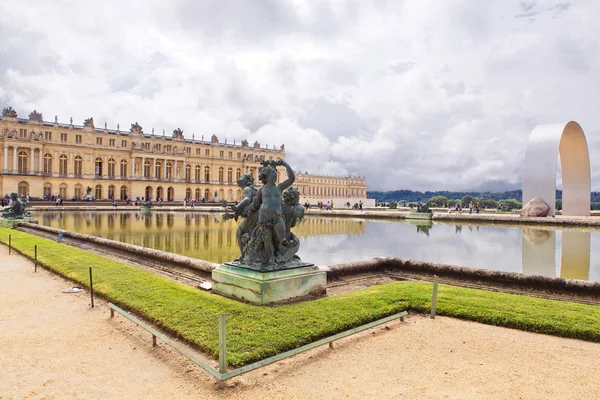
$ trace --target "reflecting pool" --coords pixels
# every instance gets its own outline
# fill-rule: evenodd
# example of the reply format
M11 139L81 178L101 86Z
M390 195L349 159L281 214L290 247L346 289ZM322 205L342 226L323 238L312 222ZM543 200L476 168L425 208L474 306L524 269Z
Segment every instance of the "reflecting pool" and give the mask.
M468 267L596 281L600 281L600 247L594 245L600 243L600 229L554 229L550 227L515 227L458 223L432 223L428 221L394 221L308 216L293 231L302 241L299 256L304 260L320 265L327 265L368 259L380 256L388 256ZM232 220L224 221L218 213L169 212L152 211L148 213L133 211L95 212L56 212L34 212L40 224L175 253L219 263L232 260L239 255L235 235L238 223Z

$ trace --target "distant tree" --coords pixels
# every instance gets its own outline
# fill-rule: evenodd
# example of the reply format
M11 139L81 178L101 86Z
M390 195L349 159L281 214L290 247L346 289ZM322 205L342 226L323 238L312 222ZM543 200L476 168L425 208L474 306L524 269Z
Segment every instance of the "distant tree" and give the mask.
M506 200L502 200L502 210L505 211L510 211L514 209L518 209L522 208L522 204L521 202L514 199L510 199Z
M480 203L483 208L490 209L495 209L497 206L497 201L496 201L492 199L485 199L480 201Z
M431 206L438 207L445 207L448 202L448 198L444 196L439 195L430 198L427 203Z
M463 208L468 208L470 203L473 202L474 207L476 203L476 199L474 196L468 195L464 195L461 200L461 204Z
M395 201L391 201L388 205L390 209L397 209L398 203Z

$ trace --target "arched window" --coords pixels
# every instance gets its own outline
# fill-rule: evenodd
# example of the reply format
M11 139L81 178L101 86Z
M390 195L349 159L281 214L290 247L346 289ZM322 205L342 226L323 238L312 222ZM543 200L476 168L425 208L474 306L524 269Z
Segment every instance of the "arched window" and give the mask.
M185 199L190 199L192 195L192 193L191 195L192 191L191 188L186 188L186 192Z
M120 199L123 200L127 200L127 188L124 184L120 189Z
M220 167L218 171L219 175L219 182L222 183L224 182L224 168L222 167Z
M74 198L81 200L82 198L82 185L80 184L76 184L74 187Z
M155 163L155 178L160 179L162 178L162 162L157 160Z
M196 188L195 191L195 197L198 201L201 197L201 190L200 188Z
M29 185L27 182L21 181L23 182L19 182L18 187L18 193L20 196L29 194Z
M151 164L149 160L146 160L144 163L143 176L146 178L150 178L151 174Z
M232 168L228 168L227 176L228 178L228 182L231 183L233 182L233 170Z
M210 167L206 166L205 165L204 172L204 178L205 182L209 182L210 180Z
M237 168L236 173L236 181L240 179L241 175L241 169L239 168Z
M67 186L65 183L61 183L59 187L59 194L62 199L66 199L67 197Z
M169 201L173 201L174 199L174 189L173 187L169 187L167 193L167 200Z
M52 172L52 157L49 153L45 153L43 157L43 172L49 174L53 173Z
M22 151L21 150L18 154L18 172L22 174L27 172L27 166L28 156L26 152Z
M151 186L147 186L145 189L145 196L144 198L146 201L152 199L152 194L153 190Z
M108 198L112 200L114 200L115 192L115 186L113 185L109 185L108 190Z
M98 199L102 199L102 185L98 184L95 187L95 198Z
M128 162L126 160L122 159L120 162L120 175L122 178L127 177L128 166Z
M242 192L239 188L236 193L236 201L241 201Z
M188 163L185 167L185 180L187 181L191 181L191 167Z
M197 182L201 181L201 167L198 165L196 165L194 171L195 169L195 181Z
M207 189L205 189L204 194L204 198L206 202L207 200L207 203L210 199L210 191L207 187Z
M162 186L157 187L156 196L157 202L158 200L159 199L163 199L164 197L164 191Z
M230 189L228 191L227 201L232 202L233 200L233 191L234 190Z
M74 159L74 174L77 175L82 175L82 170L83 160L81 156L76 156Z
M220 201L224 200L225 194L224 196L224 191L225 190L221 189L220 188L218 196Z
M95 159L95 175L98 176L102 176L103 174L103 163L102 159L98 157L98 158ZM100 186L100 190L101 190L101 186L99 185L97 186ZM98 196L95 197L98 198Z
M59 157L59 174L67 174L67 169L68 157L64 154Z
M115 160L111 158L111 159L108 160L108 176L111 177L115 177L116 169L116 164ZM114 191L114 186L113 188L113 193ZM114 196L114 193L113 194Z
M52 185L49 183L44 183L43 188L43 195L46 196L52 195Z
M166 164L166 168L165 177L168 181L169 180L172 178L172 164L171 162L167 162Z

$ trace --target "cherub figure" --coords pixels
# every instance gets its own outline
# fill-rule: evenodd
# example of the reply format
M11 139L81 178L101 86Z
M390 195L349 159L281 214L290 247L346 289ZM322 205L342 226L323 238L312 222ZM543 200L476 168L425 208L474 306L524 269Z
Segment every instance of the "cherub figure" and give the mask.
M254 188L254 178L249 174L244 174L239 178L237 182L240 187L243 191L242 200L236 205L229 206L234 213L227 213L223 215L225 220L233 218L237 221L240 216L243 218L238 228L236 236L241 256L235 261L239 261L244 255L244 249L248 242L250 234L255 227L256 227L258 215L255 208L252 207L252 203L258 189Z
M263 166L260 171L259 178L263 185L258 191L255 198L254 203L259 206L257 226L253 232L251 237L253 251L243 260L249 264L259 261L263 264L271 265L275 265L277 261L276 257L281 248L285 245L286 235L285 221L282 213L282 195L283 191L290 187L295 180L295 174L291 167L283 160L279 159L276 161L262 161ZM286 180L276 185L277 177L277 172L276 167L280 165L285 166L288 176Z
M298 220L302 220L304 216L304 207L299 206L300 194L296 187L290 187L284 191L283 196L282 212L285 220L285 238L284 245L294 240L295 238L290 229L295 226Z

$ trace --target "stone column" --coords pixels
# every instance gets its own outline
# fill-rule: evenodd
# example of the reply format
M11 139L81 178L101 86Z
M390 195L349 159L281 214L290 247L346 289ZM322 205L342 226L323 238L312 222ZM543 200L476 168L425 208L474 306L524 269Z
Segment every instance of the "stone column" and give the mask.
M155 172L156 166L156 158L153 158L150 174L150 177L155 178L156 176Z
M60 170L59 167L59 156L57 151L55 151L54 154L52 161L53 167L52 169L53 173L54 174L58 174Z
M17 146L13 147L13 167L12 171L13 173L17 173L18 170L17 165Z
M146 157L142 157L142 161L140 177L145 178L145 167Z
M35 152L35 148L30 148L30 173L32 173L32 175L35 171L34 156Z
M5 173L8 169L8 147L6 144L4 147L4 152L3 167L3 171L5 171Z
M135 156L132 156L131 159L131 176L132 178L135 177Z
M39 167L38 171L39 173L43 173L43 152L41 148L39 150L39 158L38 163Z

